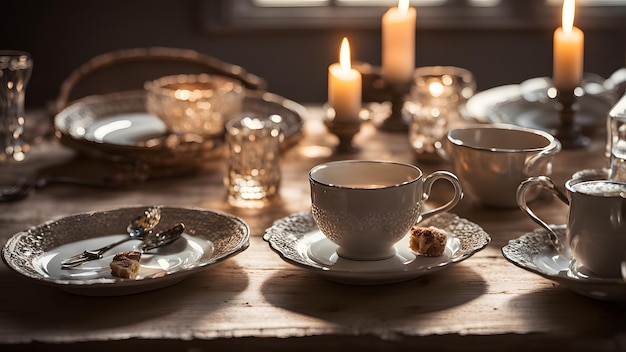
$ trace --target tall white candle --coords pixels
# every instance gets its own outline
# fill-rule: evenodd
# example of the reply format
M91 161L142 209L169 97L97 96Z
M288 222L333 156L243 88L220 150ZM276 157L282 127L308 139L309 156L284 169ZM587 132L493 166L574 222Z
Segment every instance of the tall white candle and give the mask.
M344 38L341 45L339 59L339 63L331 64L328 69L328 99L330 106L335 110L335 122L353 122L358 121L362 102L362 81L361 74L356 70L351 68L350 46L347 38Z
M574 0L564 0L562 15L562 26L556 29L554 33L553 50L553 78L554 86L560 91L572 91L581 84L583 72L584 48L584 35L582 31L573 25L575 10L575 5Z
M411 80L415 66L415 35L416 13L415 8L409 7L408 0L399 0L398 7L392 7L382 16L382 71L384 79L388 82L393 83L405 83Z

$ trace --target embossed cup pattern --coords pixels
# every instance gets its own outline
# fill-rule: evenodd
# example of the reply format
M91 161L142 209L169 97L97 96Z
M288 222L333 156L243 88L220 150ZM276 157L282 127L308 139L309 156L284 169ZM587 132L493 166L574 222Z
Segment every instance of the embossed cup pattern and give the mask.
M416 206L389 212L379 211L373 211L358 215L347 212L324 210L312 204L312 214L320 230L333 242L340 245L339 254L345 257L356 259L371 258L383 258L392 256L395 252L391 246L402 239L417 221L420 213L420 206L416 204Z

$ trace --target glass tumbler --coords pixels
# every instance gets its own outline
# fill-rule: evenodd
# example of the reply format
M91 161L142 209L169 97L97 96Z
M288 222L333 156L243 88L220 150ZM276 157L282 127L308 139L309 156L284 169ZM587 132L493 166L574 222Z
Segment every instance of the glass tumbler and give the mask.
M146 100L146 106L147 110L160 118L171 132L182 135L192 134L204 137L222 136L224 132L224 125L226 121L238 115L241 111L246 89L239 81L224 76L204 74L194 75L181 74L161 77L155 80L145 82L144 87L147 93Z
M609 112L608 117L608 124L607 129L608 133L607 140L607 146L606 150L610 165L609 179L621 182L626 182L626 95L624 95L612 108Z
M442 115L450 121L462 115L466 102L475 92L477 87L475 78L472 72L463 68L452 66L427 66L417 68L414 72L414 80L409 99L423 106L436 107L445 107Z
M226 124L226 139L229 151L227 185L228 201L232 206L246 208L262 208L278 196L279 187L281 178L280 165L280 145L283 138L278 120L274 120L270 117L254 117L244 116L229 120Z
M440 147L441 141L449 129L453 128L461 122L462 111L465 107L465 102L475 93L476 83L473 74L468 70L459 67L449 66L424 66L416 69L413 77L414 81L409 100L405 104L405 110L410 117L409 130L409 140L419 160L439 160L435 150Z
M4 50L0 50L0 162L13 161L20 162L26 159L29 146L23 139L25 119L24 114L24 103L26 87L29 81L31 74L33 65L33 61L29 53L20 51Z

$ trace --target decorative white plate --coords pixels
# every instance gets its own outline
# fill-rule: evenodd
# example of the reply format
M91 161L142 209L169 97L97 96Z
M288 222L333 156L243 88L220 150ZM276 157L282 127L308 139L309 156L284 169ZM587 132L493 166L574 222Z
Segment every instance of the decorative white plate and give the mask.
M161 207L162 217L155 231L166 229L180 222L185 223L185 230L182 237L169 245L142 255L141 266L137 279L122 279L114 277L110 274L109 263L115 253L136 249L140 241L131 240L107 252L102 259L89 262L76 268L67 270L61 269L60 261L88 249L95 249L128 236L126 230L129 221L141 214L147 207L136 207L74 215L42 224L16 234L9 239L2 250L2 259L10 269L27 278L40 283L53 285L71 293L94 296L109 296L130 294L152 290L175 284L193 273L218 263L247 249L249 245L249 227L244 221L236 217L207 210Z
M501 249L504 257L512 263L521 268L561 284L579 294L595 299L607 301L626 301L626 282L620 278L604 278L598 277L587 271L576 262L572 261L558 254L554 248L545 229L539 228L530 233L526 234L517 239L511 241ZM553 227L559 236L564 236L566 227L562 224Z
M480 122L492 122L493 118L493 108L498 104L508 100L520 97L522 93L521 90L520 85L515 84L511 84L488 89L475 94L471 97L468 100L465 108L466 118L471 119L475 119Z
M167 128L164 122L156 116L146 112L137 112L133 113L123 113L113 116L100 119L90 125L86 126L84 134L85 139L101 143L134 146L140 146L146 141L162 136L167 132Z
M448 241L443 255L436 257L418 256L408 248L409 235L396 244L397 255L389 259L373 261L356 261L339 257L336 253L337 246L325 237L318 228L310 212L301 212L276 221L265 233L263 238L286 262L299 266L317 273L329 280L341 283L360 285L386 284L410 280L426 274L430 274L466 259L482 249L490 242L490 236L477 225L450 213L439 214L420 223L420 226L435 226L448 232Z
M516 125L523 127L545 130L550 132L560 126L560 118L556 108L556 102L548 97L547 91L552 85L552 80L547 77L538 77L526 80L520 84L516 84L494 87L478 93L468 99L464 113L465 117L487 123L504 123ZM606 115L616 100L614 94L602 86L604 79L596 75L586 73L582 84L585 94L577 98L579 109L576 115L576 122L581 128L583 134L591 135L605 128L606 122Z
M224 141L222 136L207 138L194 135L179 135L168 132L164 123L156 116L146 112L146 91L126 91L101 95L95 95L79 99L59 112L55 117L54 124L57 137L63 144L91 157L118 162L127 162L144 165L149 169L150 176L169 176L175 174L184 174L199 168L208 161L222 156ZM307 109L297 103L269 92L247 90L243 105L243 112L265 116L278 115L282 117L281 127L285 137L282 147L287 148L297 142L302 135L303 119Z

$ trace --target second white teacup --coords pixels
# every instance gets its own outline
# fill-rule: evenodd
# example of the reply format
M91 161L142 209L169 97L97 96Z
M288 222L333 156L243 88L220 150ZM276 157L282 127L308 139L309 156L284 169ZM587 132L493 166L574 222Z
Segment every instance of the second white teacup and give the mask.
M460 182L454 174L444 171L437 171L426 177L418 167L412 165L394 162L353 160L326 163L313 167L309 173L313 217L319 228L326 237L339 246L337 253L342 257L357 260L378 260L392 257L396 252L394 244L404 237L417 222L424 218L453 208L462 197ZM448 203L431 210L423 211L423 203L430 195L432 184L441 178L453 184L455 194Z
M448 132L447 137L448 144L446 149L443 153L445 158L453 163L455 173L462 182L464 191L474 199L482 204L493 207L510 208L517 207L516 196L517 188L522 181L531 176L550 175L552 157L562 149L559 141L549 134L543 131L502 124L494 125L475 125L454 129ZM528 201L535 197L538 192L528 194Z

